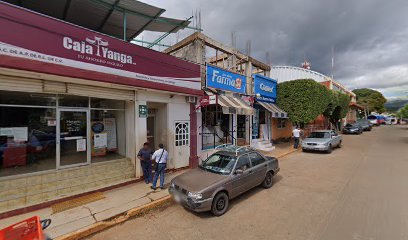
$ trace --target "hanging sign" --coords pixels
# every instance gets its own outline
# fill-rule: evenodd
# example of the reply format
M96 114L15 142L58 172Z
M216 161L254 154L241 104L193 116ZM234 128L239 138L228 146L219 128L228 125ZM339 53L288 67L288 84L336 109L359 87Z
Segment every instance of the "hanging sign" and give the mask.
M277 81L268 77L262 75L256 74L253 75L254 81L254 93L256 97L257 100L263 102L269 102L273 103L276 102L277 90L276 92L277 85Z
M206 96L203 96L200 100L200 106L203 107L205 106L217 104L217 95L210 95Z
M227 71L223 69L214 66L208 65L206 67L206 81L207 87L209 87L223 90L228 91L246 94L246 77L242 75Z

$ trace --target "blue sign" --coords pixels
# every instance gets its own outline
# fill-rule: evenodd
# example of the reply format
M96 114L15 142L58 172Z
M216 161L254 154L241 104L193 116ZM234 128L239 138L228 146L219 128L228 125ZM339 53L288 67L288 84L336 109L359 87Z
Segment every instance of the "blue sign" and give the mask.
M246 77L242 75L230 72L220 68L209 65L207 65L206 68L206 83L207 87L209 87L223 90L227 91L236 92L244 94L246 94Z
M256 97L257 100L263 102L269 102L273 103L276 101L277 91L276 92L277 85L277 81L268 77L262 76L264 75L255 74L253 75L254 79L254 93Z

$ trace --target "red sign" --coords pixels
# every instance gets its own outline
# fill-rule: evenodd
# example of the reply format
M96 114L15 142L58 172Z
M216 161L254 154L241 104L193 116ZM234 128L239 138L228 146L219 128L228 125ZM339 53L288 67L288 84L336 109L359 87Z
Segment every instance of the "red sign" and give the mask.
M0 2L0 66L5 67L86 79L176 92L198 95L202 95L200 69L199 65L191 63L163 53L148 49L105 35L21 8L4 2Z
M210 105L217 104L217 95L208 95L201 97L200 102L200 106L202 107Z

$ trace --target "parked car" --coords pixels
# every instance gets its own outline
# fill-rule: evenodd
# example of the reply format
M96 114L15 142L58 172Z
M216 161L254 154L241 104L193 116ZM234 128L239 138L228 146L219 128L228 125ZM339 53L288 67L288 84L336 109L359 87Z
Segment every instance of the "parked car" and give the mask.
M378 115L377 118L379 124L381 125L385 125L386 123L386 117L382 116L383 115Z
M341 147L342 141L342 136L337 134L334 130L318 130L320 131L315 131L310 134L309 137L305 138L302 142L302 150L305 151L313 150L314 151L324 151L328 153L331 153L333 148L336 147Z
M278 161L275 157L266 157L252 148L246 147L227 147L216 152L207 158L198 168L191 170L176 177L171 182L169 191L174 200L183 206L195 212L211 211L216 216L223 215L228 209L230 200L255 187L261 185L265 188L270 188L273 183L273 177L280 171Z
M366 118L375 126L379 126L380 124L380 123L377 116L375 115L370 115Z
M345 128L344 126L343 129L343 134L361 134L363 131L363 126L362 128L360 124L359 124L356 123L352 124L346 124Z
M368 120L366 119L360 119L356 121L356 124L358 124L362 127L363 131L371 131L372 129L373 124Z

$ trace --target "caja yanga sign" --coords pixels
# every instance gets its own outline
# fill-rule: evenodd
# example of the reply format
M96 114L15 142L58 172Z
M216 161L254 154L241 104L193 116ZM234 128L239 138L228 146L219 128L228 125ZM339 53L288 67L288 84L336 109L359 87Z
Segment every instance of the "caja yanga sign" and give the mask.
M262 75L256 74L253 75L254 83L254 93L258 101L266 102L270 102L272 103L276 102L277 90L276 92L277 86L277 81L275 80Z
M242 75L230 72L220 68L214 66L208 65L206 67L206 83L207 87L209 87L222 90L246 94L246 77Z

